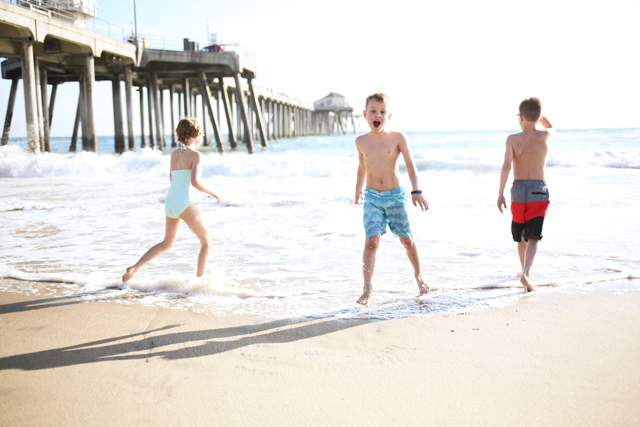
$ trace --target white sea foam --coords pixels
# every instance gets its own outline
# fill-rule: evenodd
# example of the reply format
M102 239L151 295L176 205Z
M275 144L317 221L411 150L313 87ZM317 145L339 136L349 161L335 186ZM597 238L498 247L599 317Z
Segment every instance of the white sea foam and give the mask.
M0 177L22 178L29 177L61 177L106 178L113 176L168 176L168 157L150 149L143 149L136 152L127 152L122 155L87 153L66 154L44 153L33 156L15 145L0 147ZM240 153L222 155L210 154L205 156L202 170L203 176L288 178L304 176L320 178L325 177L344 177L352 175L357 165L357 157L353 154L319 156L312 153L290 152L280 153L264 153L252 156ZM502 152L489 149L470 149L458 154L441 150L417 149L413 154L418 170L451 170L491 172L502 167ZM599 151L555 150L550 152L547 167L596 168L640 169L640 149L635 149Z

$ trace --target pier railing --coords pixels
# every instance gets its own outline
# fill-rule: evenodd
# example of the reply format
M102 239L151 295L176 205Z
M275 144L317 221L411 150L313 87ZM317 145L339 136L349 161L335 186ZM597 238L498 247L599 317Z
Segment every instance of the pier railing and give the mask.
M173 36L146 34L139 34L138 37L144 48L183 51L185 38L192 43L196 43L198 52L210 45L205 39ZM221 47L223 52L234 52L252 61L255 61L255 54L244 45L230 42L220 42L216 45Z

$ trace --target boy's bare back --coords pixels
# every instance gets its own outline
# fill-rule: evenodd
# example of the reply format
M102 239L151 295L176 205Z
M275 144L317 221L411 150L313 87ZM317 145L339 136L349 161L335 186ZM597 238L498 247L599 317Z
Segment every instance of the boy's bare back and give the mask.
M547 143L551 135L550 130L533 130L525 130L521 133L510 135L507 139L507 145L511 147L513 158L514 179L519 180L545 180L544 173L548 148ZM543 116L540 120L547 122Z
M356 139L356 146L360 156L366 167L367 175L366 185L370 188L380 191L386 191L400 186L399 167L399 160L403 145L408 148L407 142L402 133L389 131L374 138L370 132L361 136Z

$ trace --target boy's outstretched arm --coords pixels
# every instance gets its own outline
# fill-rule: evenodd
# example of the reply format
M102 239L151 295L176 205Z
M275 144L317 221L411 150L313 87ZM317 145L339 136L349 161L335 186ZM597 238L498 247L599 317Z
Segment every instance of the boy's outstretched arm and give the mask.
M502 207L507 208L506 201L504 195L504 191L510 172L513 159L513 149L509 140L507 137L504 162L502 168L501 173L499 193L497 204L501 214L503 211Z
M552 137L555 133L555 129L545 116L542 116L539 121L540 124L544 127L547 132L548 130L548 137Z
M546 117L542 116L539 121L545 129L552 129L553 127Z
M404 159L406 168L412 185L412 191L421 190L419 184L417 170L412 157L408 143L405 138L401 133L401 138L399 147ZM422 194L412 194L412 201L415 206L419 206L422 211L427 211L429 208L426 200Z
M355 194L355 204L359 205L361 200L364 187L366 180L367 171L366 170L366 165L364 161L364 157L361 151L358 148L359 164L357 174L357 178Z

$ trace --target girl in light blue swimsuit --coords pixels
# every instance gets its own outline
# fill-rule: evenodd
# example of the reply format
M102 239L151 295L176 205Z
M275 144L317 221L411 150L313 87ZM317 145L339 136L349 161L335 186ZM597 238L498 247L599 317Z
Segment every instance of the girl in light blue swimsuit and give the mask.
M195 203L195 191L198 190L216 198L219 204L220 200L217 195L202 185L199 180L200 170L202 163L202 155L197 150L201 142L201 127L197 120L191 117L180 120L176 129L177 138L180 143L180 149L172 152L170 172L171 185L165 201L166 229L164 240L148 250L135 265L128 267L122 278L123 282L131 280L144 265L172 247L175 243L181 220L185 222L198 238L201 244L197 267L197 278L205 274L210 248L210 237L199 210Z

